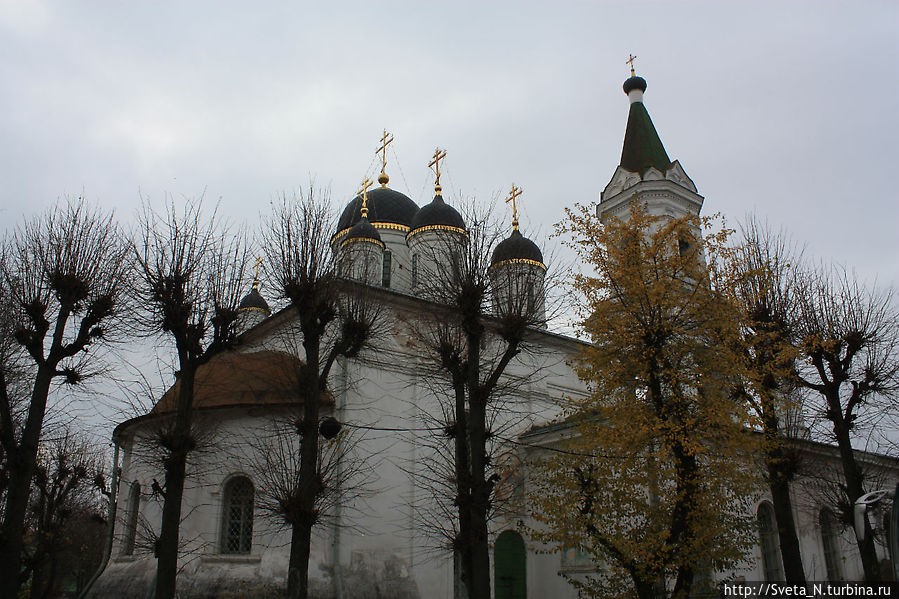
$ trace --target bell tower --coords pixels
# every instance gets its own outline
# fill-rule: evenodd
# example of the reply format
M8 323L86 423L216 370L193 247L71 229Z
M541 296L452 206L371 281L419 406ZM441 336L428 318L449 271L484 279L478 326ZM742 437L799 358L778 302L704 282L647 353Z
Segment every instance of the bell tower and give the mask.
M631 202L636 201L642 202L650 215L660 217L679 218L690 214L699 215L704 198L697 193L696 187L677 160L670 160L643 102L643 97L647 86L645 78L636 76L633 65L634 56L630 56L631 77L624 82L623 89L630 103L629 112L620 163L610 181L601 193L596 214L603 220L613 217L627 220Z

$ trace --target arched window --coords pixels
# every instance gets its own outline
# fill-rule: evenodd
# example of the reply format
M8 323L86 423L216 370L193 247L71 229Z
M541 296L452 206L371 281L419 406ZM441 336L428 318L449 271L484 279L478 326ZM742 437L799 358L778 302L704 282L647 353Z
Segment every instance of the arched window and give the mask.
M838 529L836 520L831 510L824 508L819 515L819 521L821 529L821 533L827 577L828 581L838 581L842 580L841 564L841 554L840 550Z
M125 524L125 533L122 552L125 555L133 555L135 547L140 504L140 484L136 481L131 484L129 492Z
M768 502L764 502L758 508L757 515L760 537L760 542L765 580L770 582L783 581L784 577L783 567L779 544L779 538L773 506Z
M412 258L412 280L413 284L418 284L418 255L413 253Z
M225 486L223 497L222 546L222 553L237 554L245 554L250 552L252 541L253 515L254 505L254 489L250 480L242 476L231 478Z

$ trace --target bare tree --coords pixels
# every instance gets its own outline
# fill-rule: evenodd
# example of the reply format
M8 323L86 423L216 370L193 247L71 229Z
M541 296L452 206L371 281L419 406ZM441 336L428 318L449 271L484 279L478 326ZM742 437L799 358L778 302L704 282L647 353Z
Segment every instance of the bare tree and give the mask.
M156 549L158 559L156 593L157 599L169 599L174 596L178 563L179 531L182 513L182 499L188 455L196 445L192 411L197 369L216 355L232 347L237 339L238 308L247 255L246 243L241 233L233 234L217 220L215 210L207 217L202 210L202 201L186 201L183 212L170 203L163 214L157 214L146 204L140 220L136 251L139 268L138 296L144 309L140 316L141 323L149 335L168 338L173 343L177 359L178 387L174 417L158 437L165 474L162 522Z
M800 394L796 392L794 374L797 353L795 349L795 325L798 309L798 263L800 256L789 244L784 234L773 232L753 217L741 226L741 244L736 250L730 273L734 278L735 300L742 317L740 354L746 361L743 396L752 408L759 420L764 438L764 464L767 480L772 496L786 581L795 584L806 584L793 512L790 485L797 472L798 454L790 439L789 419L798 412Z
M423 367L438 400L443 396L443 421L435 423L452 447L442 447L440 442L434 444L438 462L441 455L448 461L448 468L434 463L428 483L433 485L438 500L449 491L452 508L438 501L437 509L453 523L449 529L462 583L472 598L490 598L488 526L494 502L494 488L499 478L491 457L502 425L497 412L515 396L523 382L507 375L513 361L537 350L534 337L547 321L547 306L544 297L546 269L535 245L522 237L515 219L511 237L491 219L491 211L470 206L465 208L468 233L442 230L432 231L430 240L417 245L419 272L416 283L416 293L433 304L422 319L407 323L422 352ZM538 253L525 260L513 253L498 262L495 251L510 239L517 247L524 244ZM539 377L539 366L532 373Z
M799 345L802 357L798 381L817 398L821 415L831 423L832 437L839 449L845 493L850 506L865 493L869 485L853 450L853 442L866 427L866 419L878 418L885 401L895 399L899 386L899 313L891 291L863 288L852 274L841 268L821 269L807 277L801 286L799 332ZM866 522L864 535L858 545L866 580L871 582L880 580L873 533L870 524Z
M288 597L305 599L308 594L308 569L312 528L319 519L320 499L325 490L321 469L319 429L323 403L332 367L339 357L352 358L369 347L373 339L377 338L384 321L380 304L371 299L366 285L341 277L350 265L357 269L353 254L346 252L332 252L330 237L335 228L335 221L325 198L311 187L296 197L282 199L263 229L263 246L270 278L282 299L288 302L300 335L305 365L299 394L303 404L303 413L297 424L300 441L300 461L296 486L299 493L293 494L290 514L292 530L288 583Z
M123 280L129 268L129 248L111 214L89 206L82 198L62 203L21 226L6 243L2 268L2 303L11 308L11 314L4 316L0 381L0 437L8 478L0 537L0 596L15 597L22 580L21 563L26 514L39 445L53 382L76 385L99 371L95 353L87 351L115 338L118 331L112 324L121 312ZM8 333L13 335L15 346L10 343Z
M29 516L31 540L25 550L25 570L31 574L31 597L35 599L53 596L66 576L80 573L84 582L83 573L90 573L99 561L101 548L99 544L84 552L80 539L85 535L102 533L104 523L102 519L103 462L100 450L67 429L63 435L44 444L39 456L34 478ZM72 527L76 525L81 528L76 532Z

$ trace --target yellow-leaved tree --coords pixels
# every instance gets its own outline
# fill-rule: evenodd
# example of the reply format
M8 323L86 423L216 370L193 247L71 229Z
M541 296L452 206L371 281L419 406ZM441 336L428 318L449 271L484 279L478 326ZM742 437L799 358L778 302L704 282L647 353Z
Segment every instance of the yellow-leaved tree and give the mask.
M558 227L592 273L573 276L572 287L579 298L583 332L591 343L574 366L590 391L586 399L570 399L565 416L571 435L536 462L532 501L535 507L533 536L559 550L575 550L589 557L596 572L567 578L587 597L683 598L712 585L713 573L734 567L753 545L755 528L746 502L758 488L757 467L751 462L757 440L745 403L735 398L743 362L738 357L740 320L720 271L728 230L699 232L713 222L690 216L679 219L652 217L635 200L627 220L600 221L590 207L577 206Z

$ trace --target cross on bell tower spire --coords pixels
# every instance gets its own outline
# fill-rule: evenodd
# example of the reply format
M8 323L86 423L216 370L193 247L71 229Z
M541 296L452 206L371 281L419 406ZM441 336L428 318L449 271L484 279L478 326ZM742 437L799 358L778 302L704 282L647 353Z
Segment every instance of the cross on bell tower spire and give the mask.
M638 57L629 53L629 58L626 62L626 64L629 64L631 72L631 77L635 77L634 60Z

